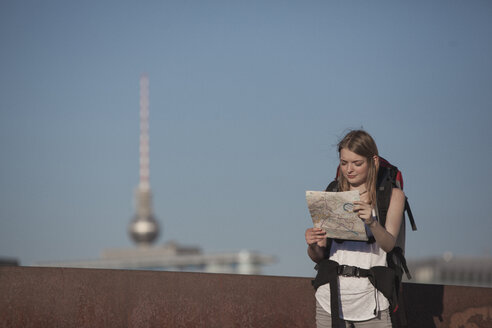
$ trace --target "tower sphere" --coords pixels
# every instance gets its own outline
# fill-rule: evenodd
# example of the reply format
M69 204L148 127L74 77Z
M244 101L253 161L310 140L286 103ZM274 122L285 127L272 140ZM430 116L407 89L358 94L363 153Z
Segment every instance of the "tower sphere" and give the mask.
M155 241L159 234L159 227L157 222L153 216L142 217L135 215L133 219L130 223L128 231L132 239L137 245L142 246L151 245Z

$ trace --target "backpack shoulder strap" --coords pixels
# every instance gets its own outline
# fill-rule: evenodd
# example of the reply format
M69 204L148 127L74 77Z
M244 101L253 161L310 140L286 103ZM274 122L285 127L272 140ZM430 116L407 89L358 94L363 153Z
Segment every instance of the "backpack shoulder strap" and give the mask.
M378 176L376 186L377 210L378 210L380 225L385 226L387 212L389 207L393 185L392 180L392 175L393 173L390 167L381 166L378 172Z
M339 187L338 182L339 181L335 180L333 181L326 187L325 191L328 192L337 192L339 191Z

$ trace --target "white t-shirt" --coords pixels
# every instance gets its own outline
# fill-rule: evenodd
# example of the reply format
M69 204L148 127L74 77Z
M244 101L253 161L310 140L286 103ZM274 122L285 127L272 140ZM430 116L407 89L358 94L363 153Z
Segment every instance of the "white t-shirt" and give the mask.
M338 276L340 297L339 302L340 307L339 311L341 319L352 321L361 321L371 319L375 317L374 310L378 301L377 311L381 311L389 308L389 303L382 293L376 290L367 277L352 277ZM376 242L370 244L363 242L346 241L342 243L338 243L333 241L331 246L330 255L330 259L337 262L341 265L357 266L358 268L368 269L374 266L387 266L386 261L386 253L378 246ZM326 312L331 313L330 300L330 287L328 283L318 288L315 295L317 300Z

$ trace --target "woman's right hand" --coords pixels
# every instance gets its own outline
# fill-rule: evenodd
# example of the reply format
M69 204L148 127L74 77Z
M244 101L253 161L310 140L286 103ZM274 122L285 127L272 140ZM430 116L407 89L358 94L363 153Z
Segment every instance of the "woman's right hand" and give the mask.
M316 245L320 246L321 247L325 247L326 245L326 233L323 229L319 228L308 228L305 233L305 239L307 243L309 246Z

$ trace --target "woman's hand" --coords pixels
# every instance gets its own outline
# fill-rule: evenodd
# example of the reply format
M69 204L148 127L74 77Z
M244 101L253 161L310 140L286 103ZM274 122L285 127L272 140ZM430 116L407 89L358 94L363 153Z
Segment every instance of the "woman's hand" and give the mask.
M358 216L363 222L369 226L375 222L375 221L372 216L372 209L373 209L371 205L363 201L354 201L354 210L358 215Z
M323 229L319 228L308 228L305 233L305 237L306 241L309 246L316 245L320 246L321 247L325 247L326 245L326 233Z
M326 233L323 229L319 228L308 228L305 233L305 238L308 245L307 251L309 256L314 262L318 263L324 259L324 252L326 245Z

